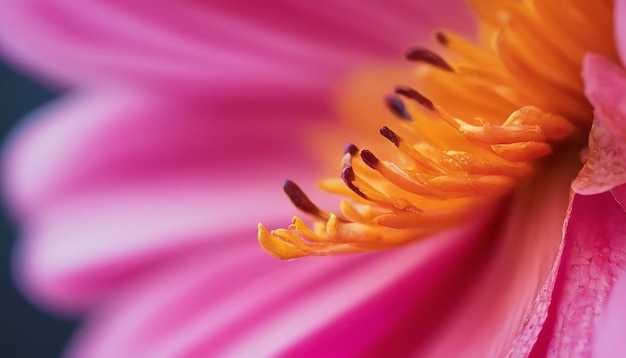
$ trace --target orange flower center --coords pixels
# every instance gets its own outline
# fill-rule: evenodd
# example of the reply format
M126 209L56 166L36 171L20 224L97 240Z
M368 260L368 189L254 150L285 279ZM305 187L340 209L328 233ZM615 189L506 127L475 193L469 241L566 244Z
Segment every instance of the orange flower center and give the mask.
M617 60L613 37L613 1L531 0L470 0L470 4L479 19L482 41L473 43L457 35L443 31L434 33L436 41L447 54L445 58L426 48L414 48L407 52L406 58L417 63L417 69L384 99L388 109L399 119L381 127L379 132L390 144L393 152L376 145L368 149L360 149L351 144L347 146L342 161L341 179L329 179L320 183L324 190L347 197L340 203L340 213L336 214L318 208L295 183L286 180L284 189L294 205L315 219L312 230L297 216L288 228L269 231L260 223L257 236L264 249L273 256L284 259L313 255L323 255L388 249L419 240L463 224L483 208L496 204L518 183L541 166L539 158L551 155L564 142L585 138L593 117L591 108L584 96L580 74L584 55L592 51ZM377 152L385 152L385 158L379 157Z

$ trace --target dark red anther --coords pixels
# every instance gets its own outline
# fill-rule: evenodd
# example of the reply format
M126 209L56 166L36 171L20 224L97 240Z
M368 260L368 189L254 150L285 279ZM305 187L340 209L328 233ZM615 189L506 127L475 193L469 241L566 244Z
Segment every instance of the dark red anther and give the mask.
M401 119L412 120L412 119L402 101L398 96L390 95L384 98L388 108L392 111L392 113Z
M449 42L449 40L448 38L444 33L440 32L436 32L435 34L435 38L438 43L442 46L447 46Z
M433 102L414 89L409 87L403 86L399 86L395 88L395 93L414 100L423 106L430 110L434 110L434 106Z
M349 154L352 156L356 155L357 154L359 150L357 146L351 143L348 143L344 148L344 154Z
M305 212L316 216L320 216L320 210L305 194L299 186L290 180L285 180L283 184L283 189L293 204L299 209Z
M373 153L368 150L362 150L360 154L362 159L366 165L367 165L373 169L376 169L380 162L380 161Z
M356 180L355 174L353 168L350 166L346 166L342 171L342 178L345 184L355 193L365 199L369 198L356 186L352 183Z
M423 48L413 48L406 52L405 58L409 60L417 62L422 62L427 63L444 70L451 72L453 72L453 68L440 56L434 52L430 50Z
M398 135L386 126L382 126L380 130L380 133L397 147L399 147L400 143L400 139Z

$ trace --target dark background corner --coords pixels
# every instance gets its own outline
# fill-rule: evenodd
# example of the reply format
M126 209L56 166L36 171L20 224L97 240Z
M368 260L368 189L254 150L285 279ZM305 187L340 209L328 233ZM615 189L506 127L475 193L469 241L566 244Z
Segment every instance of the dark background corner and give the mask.
M75 323L44 313L23 298L16 288L11 275L11 253L17 237L17 229L10 219L5 206L0 204L0 303L1 310L0 321L0 356L25 358L32 357L58 357L64 349L66 343L75 327ZM53 91L44 88L14 71L4 63L0 62L0 130L2 143L5 143L9 132L24 115L41 105L54 99L57 95Z

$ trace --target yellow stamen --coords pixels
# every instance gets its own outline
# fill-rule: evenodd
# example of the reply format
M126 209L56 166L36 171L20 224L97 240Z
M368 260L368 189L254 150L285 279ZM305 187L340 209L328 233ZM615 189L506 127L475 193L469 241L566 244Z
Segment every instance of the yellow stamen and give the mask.
M284 182L285 192L297 207L314 218L313 230L296 216L289 228L270 231L259 223L258 239L266 251L281 259L388 249L420 240L462 224L478 212L496 203L520 181L534 171L538 159L552 154L556 149L555 144L586 132L591 124L591 108L584 96L580 74L583 56L592 51L610 58L617 59L612 32L613 1L533 0L468 0L480 23L482 42L474 43L452 33L441 31L435 33L436 42L450 55L445 58L430 50L416 47L407 52L407 59L418 63L416 71L385 100L389 108L400 120L381 129L380 133L396 149L387 159L379 159L379 153L390 153L381 144L365 149L349 145L342 160L341 180L329 179L320 183L324 190L348 197L341 202L339 215L321 210L291 181Z

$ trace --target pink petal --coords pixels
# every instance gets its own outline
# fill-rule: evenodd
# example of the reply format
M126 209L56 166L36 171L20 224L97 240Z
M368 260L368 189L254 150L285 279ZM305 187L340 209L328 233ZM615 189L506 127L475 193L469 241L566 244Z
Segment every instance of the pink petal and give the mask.
M227 237L233 244L180 255L179 260L152 271L125 289L121 288L91 319L91 324L81 331L73 351L76 356L148 356L156 354L166 356L275 356L347 356L386 353L392 355L430 354L434 356L489 356L530 350L545 316L561 241L560 231L568 196L568 188L561 183L573 174L570 166L541 177L543 181L530 184L536 196L524 191L511 201L511 209L485 227L484 219L493 213L484 212L472 226L401 249L383 253L279 262L266 257L246 238ZM463 347L449 343L463 341Z
M121 286L140 278L142 273L198 250L212 251L228 244L228 238L236 233L256 246L256 220L273 221L287 221L294 210L280 189L281 178L270 174L258 175L253 186L247 177L228 176L213 178L206 172L114 184L48 205L46 210L31 218L23 229L16 257L18 281L29 296L43 306L67 312L82 311L106 297ZM261 255L261 247L256 247Z
M583 67L583 77L585 84L585 94L593 106L596 115L609 129L614 135L626 139L626 72L623 67L619 66L603 56L595 54L587 54L584 60Z
M620 206L626 211L626 185L621 185L617 187L616 187L611 190L611 193Z
M598 357L621 357L626 356L626 341L623 336L626 331L626 307L623 302L626 302L626 276L622 274L617 280L613 287L601 318L593 336L593 356Z
M290 104L279 104L268 97L263 101L245 100L244 96L235 99L222 96L200 103L190 100L184 101L131 91L118 90L114 92L84 93L76 94L37 112L13 137L5 153L5 191L14 210L21 217L31 215L52 203L98 188L121 182L202 173L209 179L224 177L226 173L243 178L267 169L270 164L292 167L295 174L307 157L299 136L286 133L297 133L307 127L298 121L329 117L328 111L318 96L303 98L293 94L283 96ZM293 116L296 110L300 116Z
M0 35L4 52L27 69L62 83L99 83L140 82L151 86L160 85L163 91L199 91L217 81L235 85L253 86L257 83L272 83L286 85L296 83L323 84L348 65L362 65L368 62L393 59L399 62L405 48L417 42L425 42L437 19L447 18L448 23L458 23L457 29L467 31L471 22L460 2L449 0L435 3L413 4L378 0L356 1L287 2L276 0L260 3L250 0L226 1L166 1L157 5L147 1L108 2L92 1L70 4L63 1L19 0L5 0L0 18Z
M357 347L367 343L368 332L383 329L388 322L387 311L393 308L392 300L400 299L404 302L424 296L457 259L468 255L467 251L476 238L466 230L454 235L448 235L403 249L383 253L297 260L290 262L278 261L259 251L257 245L246 238L228 237L238 244L197 252L193 255L181 256L178 263L161 269L112 299L92 316L89 325L82 329L71 355L96 357L115 356L275 356L316 330L329 329L336 318L357 307L368 305L368 301L391 288L404 284L406 296L402 298L392 294L382 309L371 311L369 325L333 330L340 341L334 342L335 354L349 354L350 344L341 346L342 341L348 340ZM358 336L364 337L359 342L354 341ZM422 290L411 284L420 284Z
M595 118L589 139L589 152L586 163L576 179L572 184L572 189L579 194L591 195L607 191L626 182L626 71L601 56L592 54L585 58L583 75L585 82L585 92L595 110Z
M626 276L622 273L618 278L611 290L610 295L593 336L593 355L597 357L601 357L626 356L626 342L623 338L623 333L626 329L626 312L624 312L624 303L626 300ZM626 211L626 185L622 185L612 189L611 193L619 205Z
M549 314L549 320L546 324L534 353L538 356L590 356L594 331L606 311L604 307L618 277L622 275L626 266L626 228L623 224L626 220L626 214L610 193L603 193L590 196L575 195L571 204L569 216L566 223L565 240L566 244Z
M224 233L245 231L254 243L257 220L271 221L280 216L286 222L294 211L279 187L285 175L310 185L310 172L315 167L296 134L308 128L292 116L299 111L300 119L327 117L329 111L313 97L276 93L279 97L292 100L290 104L279 104L268 96L262 101L248 100L244 105L222 92L214 100L198 103L190 99L184 101L119 89L114 92L88 92L76 94L37 112L15 134L5 154L5 194L22 222L23 239L16 258L23 287L32 298L46 306L69 311L83 310L143 269L200 246L214 245Z

